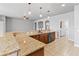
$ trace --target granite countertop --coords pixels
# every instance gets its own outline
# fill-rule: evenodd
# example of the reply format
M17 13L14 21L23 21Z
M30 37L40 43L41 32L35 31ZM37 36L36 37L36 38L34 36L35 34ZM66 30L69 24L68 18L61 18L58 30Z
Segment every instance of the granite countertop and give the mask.
M2 37L0 37L0 55L2 56L6 56L10 54L18 51L18 55L20 56L24 56L29 54L39 49L43 48L46 44L43 43L37 40L32 38L28 35L26 33L20 32L9 32L5 33L6 34ZM15 38L14 36L15 33Z
M9 32L5 33L6 34L2 37L0 37L0 55L3 55L1 56L5 55L9 55L10 54L18 51L18 55L20 56L24 56L29 54L39 49L43 48L46 44L43 43L35 39L30 37L30 35L36 35L41 33L36 32L32 32L28 33L24 32ZM14 38L14 36L15 36L15 37Z
M15 37L19 45L20 49L18 52L18 55L23 56L27 55L39 49L44 47L46 44L43 43L28 36L22 33L23 34L17 34L16 37Z
M0 54L1 56L10 54L11 53L15 52L19 50L19 46L14 37L10 34L6 34L2 37L0 37Z
M36 31L32 31L30 32L25 32L25 34L29 36L33 35L37 35L45 33L49 33L54 32L56 31L42 31L40 32Z
M41 34L46 33L57 32L55 31L46 31L44 30L40 32L36 31L32 31L26 32L6 32L8 33L13 35L13 34L17 35L18 34L24 34L28 36Z

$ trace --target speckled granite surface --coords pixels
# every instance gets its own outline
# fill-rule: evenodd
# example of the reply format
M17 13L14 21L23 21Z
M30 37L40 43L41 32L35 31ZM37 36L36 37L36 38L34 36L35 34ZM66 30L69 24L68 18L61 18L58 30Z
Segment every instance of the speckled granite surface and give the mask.
M41 42L30 37L25 35L26 34L18 34L17 36L16 34L16 39L19 44L20 48L20 52L19 50L18 55L22 56L27 55L39 49L44 47L45 45L45 44Z
M19 46L14 37L10 34L6 34L2 37L0 37L0 56L7 55L11 53L15 52L19 50Z
M30 34L27 35L26 33L23 33L23 32L8 32L8 33L5 33L5 35L3 37L0 37L0 54L2 57L3 55L9 55L10 54L18 51L18 54L19 56L24 56L29 54L41 48L43 48L45 45L45 44L37 40L34 39L33 38L29 37ZM13 34L15 34L16 36L15 38ZM19 50L19 51L18 50Z

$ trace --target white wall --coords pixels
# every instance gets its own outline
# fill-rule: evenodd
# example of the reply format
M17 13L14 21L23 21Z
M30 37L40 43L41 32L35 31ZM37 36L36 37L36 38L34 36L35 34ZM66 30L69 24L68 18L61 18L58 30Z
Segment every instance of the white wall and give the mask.
M49 19L45 18L46 19L41 19L42 21L47 20L51 21L50 22L50 27L51 31L60 31L60 21L63 20L65 24L64 23L64 27L63 32L65 32L65 33L70 39L70 40L74 41L74 11L71 11L71 12L58 15L50 17ZM68 21L69 26L68 24L68 29L65 25ZM39 20L40 20L40 19L39 18ZM37 19L37 21L38 21L38 20ZM44 26L44 25L43 24L43 26Z
M74 15L75 19L74 17L75 21L75 39L74 42L75 40L75 45L79 45L79 5L76 5L74 9Z
M7 20L6 24L7 22L6 27L6 31L9 32L24 32L33 30L33 21L27 20L26 21L22 19L11 18L7 18Z
M61 15L57 15L57 16L52 17L51 24L52 25L52 31L54 29L54 30L59 31L60 29L59 26L60 26L60 21L63 20L65 24L67 22L70 24L68 26L70 26L67 29L65 25L63 31L70 39L74 40L74 32L73 31L74 31L74 12L69 12L69 13L61 14ZM55 20L53 21L53 20ZM52 23L53 22L53 23ZM67 33L66 33L67 32Z
M69 27L72 28L73 28L74 22L74 12L70 12L68 13L62 14L55 16L53 16L49 19L52 19L50 21L52 26L51 29L54 30L52 29L57 30L59 29L59 25L61 20L65 21L69 21Z
M5 16L0 15L0 36L1 38L4 34L6 30L6 23Z
M68 34L67 32L68 37L73 40L74 40L74 31L73 33L74 29L74 12L73 11L68 13L58 15L56 16L52 16L50 19L51 30L54 31L59 31L60 29L59 25L60 27L60 21L63 20L65 24L67 21L69 24L69 28L65 28L67 26L64 26L64 30L65 32L66 30L70 33Z

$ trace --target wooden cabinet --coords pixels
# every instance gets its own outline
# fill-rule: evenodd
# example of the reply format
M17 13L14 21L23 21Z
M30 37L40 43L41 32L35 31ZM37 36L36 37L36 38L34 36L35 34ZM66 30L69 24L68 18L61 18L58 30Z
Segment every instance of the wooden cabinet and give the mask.
M47 39L48 35L44 34L39 34L41 35L35 35L31 36L31 37L44 43L48 43L48 37Z
M35 35L31 36L31 37L40 41L40 35Z
M48 41L48 34L46 33L44 34L40 34L40 41L46 43L47 45Z
M51 32L49 36L49 33L44 33L36 35L32 35L31 37L42 42L47 44L48 43L49 43L55 40L55 32Z

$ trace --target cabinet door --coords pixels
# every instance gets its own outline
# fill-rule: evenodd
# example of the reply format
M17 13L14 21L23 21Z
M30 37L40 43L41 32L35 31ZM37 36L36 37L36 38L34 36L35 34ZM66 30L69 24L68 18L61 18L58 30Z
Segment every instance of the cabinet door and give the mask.
M46 32L44 35L44 41L47 45L48 41L48 34Z
M36 39L40 41L40 35L36 35Z
M40 41L47 44L48 42L48 38L47 34L41 34L40 37Z
M40 34L40 41L44 43L45 43L45 38L43 34Z
M50 41L49 39L48 35L49 37L48 33L47 33L36 35L30 36L33 37L35 39L47 44L55 40L55 32L51 32L53 33L50 33Z

